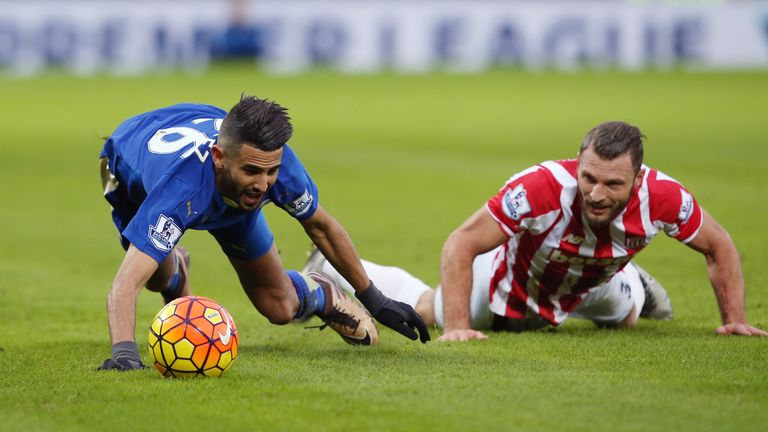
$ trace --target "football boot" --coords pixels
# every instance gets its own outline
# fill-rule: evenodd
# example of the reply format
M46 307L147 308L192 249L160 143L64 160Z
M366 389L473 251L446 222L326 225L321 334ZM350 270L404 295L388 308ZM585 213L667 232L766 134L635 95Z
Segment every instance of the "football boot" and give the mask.
M345 342L354 345L377 345L379 340L378 332L373 319L366 309L355 300L346 295L343 290L334 283L324 274L317 272L309 272L307 276L318 283L324 291L326 304L323 311L316 314L325 324L322 328L329 326L339 334Z
M640 313L641 318L661 320L669 320L673 319L673 311L670 299L665 289L645 270L636 264L634 264L639 273L641 282L646 296L643 306Z

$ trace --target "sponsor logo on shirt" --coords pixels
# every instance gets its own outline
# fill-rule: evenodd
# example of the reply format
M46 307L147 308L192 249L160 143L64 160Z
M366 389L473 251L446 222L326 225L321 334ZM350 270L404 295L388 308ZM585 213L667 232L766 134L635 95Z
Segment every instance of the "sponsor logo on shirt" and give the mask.
M148 235L153 245L158 249L162 251L169 251L172 249L182 233L181 229L174 223L173 219L161 214L158 219L155 225L150 225Z
M574 265L585 265L604 266L621 265L630 261L632 256L612 257L600 258L569 255L558 249L553 249L548 259L551 263L566 263Z
M693 198L691 194L681 189L681 206L678 218L681 222L681 224L685 224L690 218L693 212Z
M636 236L634 237L627 237L625 240L625 244L626 248L631 249L638 249L646 246L648 242L646 237L642 236Z
M294 216L299 216L306 212L311 206L314 200L314 198L307 189L303 194L297 198L290 202L286 203L286 206L289 213Z
M518 222L523 216L531 211L531 207L527 199L527 194L525 189L522 184L506 192L503 198L502 207L505 214L512 219Z

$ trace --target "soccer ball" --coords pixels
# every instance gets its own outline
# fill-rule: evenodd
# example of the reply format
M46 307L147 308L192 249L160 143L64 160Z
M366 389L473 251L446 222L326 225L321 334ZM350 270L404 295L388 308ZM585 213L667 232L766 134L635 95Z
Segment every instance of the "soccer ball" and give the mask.
M158 371L166 377L184 378L202 376L221 376L230 369L238 353L238 335L234 321L226 310L213 300L199 296L187 296L173 300L162 308L155 317L149 329L148 342L149 355Z

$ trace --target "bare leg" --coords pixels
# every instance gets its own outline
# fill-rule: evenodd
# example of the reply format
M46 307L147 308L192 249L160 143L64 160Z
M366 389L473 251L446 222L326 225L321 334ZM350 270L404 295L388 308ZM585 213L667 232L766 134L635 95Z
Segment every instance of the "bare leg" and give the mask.
M298 296L291 280L285 272L274 244L269 251L260 257L246 261L230 258L230 262L236 271L243 288L252 303L261 314L268 318L272 324L285 324L292 320L297 314L299 307L299 301Z
M636 324L637 320L639 314L636 311L636 306L633 305L629 313L623 320L619 322L614 324L607 325L603 326L607 328L617 329L621 329L634 328ZM599 325L599 323L595 323Z
M347 296L324 275L314 272L303 274L293 271L285 272L274 243L268 252L257 258L246 261L229 258L239 277L242 287L257 310L274 324L282 324L314 314L319 317L348 343L356 345L378 345L378 333L374 321L367 311Z
M151 276L146 285L147 290L162 293L165 301L167 303L176 298L190 295L189 270L189 254L185 248L181 246L177 246L166 258L159 266L155 273Z
M162 262L154 273L147 282L146 287L149 290L155 292L160 292L167 289L171 278L177 267L176 262L177 258L175 252L171 252Z
M423 292L414 308L417 313L421 316L427 326L431 326L435 325L435 299L436 291L432 290L428 290Z

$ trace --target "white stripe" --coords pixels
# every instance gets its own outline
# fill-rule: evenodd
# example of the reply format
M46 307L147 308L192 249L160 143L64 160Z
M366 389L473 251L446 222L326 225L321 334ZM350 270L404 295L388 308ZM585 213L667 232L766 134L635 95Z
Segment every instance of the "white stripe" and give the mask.
M551 172L559 183L563 186L560 195L560 205L563 216L547 236L534 256L533 262L529 268L529 282L527 288L529 293L534 292L539 295L538 283L543 275L545 266L549 262L548 258L553 249L558 247L566 229L571 224L573 216L571 208L578 191L576 179L561 165L552 161L548 161L541 164ZM570 294L570 287L567 282L573 280L572 270L581 275L581 266L569 266L567 275L558 290L558 295L562 289ZM556 322L560 323L566 316L561 307L559 301L555 300L557 295L549 296L554 308L553 312ZM535 309L532 305L533 301L529 298L528 303L530 307L538 312L539 306L535 303ZM532 270L536 271L535 275Z
M642 224L647 239L653 237L658 231L654 226L650 218L648 179L651 173L651 170L644 166L643 167L646 171L646 175L643 176L643 181L638 193L638 197L640 201L640 205L639 207Z
M510 237L506 254L507 266L505 276L499 281L491 301L491 309L495 314L505 315L507 304L512 288L514 277L512 269L516 261L517 249L519 239L524 233L515 233L508 229L505 224L494 218L504 229ZM546 231L559 216L561 210L554 210L534 218L524 218L520 224L521 228L531 230L532 235ZM543 164L555 177L560 176L564 181L557 180L562 184L563 182L575 184L575 180L559 165L553 162L546 162ZM533 310L538 313L539 308L533 299L538 293L538 288L527 286L526 290L529 296L527 300L528 306ZM541 264L536 264L539 253L535 253L529 267L528 274L528 283L535 283L541 275L534 277L530 272ZM511 177L507 182L504 187L523 176L538 171L542 167L534 166ZM500 258L494 262L494 272L501 264ZM489 213L493 214L487 206ZM556 174L553 170L559 170Z
M554 306L554 320L559 324L563 322L567 318L569 314L563 311L562 307L559 301L559 296L550 296L550 300Z
M561 194L561 206L563 213L563 218L556 228L552 231L553 236L548 236L544 243L550 246L546 251L545 258L549 256L553 248L557 248L568 226L572 224L573 214L571 210L572 205L578 195L578 187L577 180L566 170L561 165L554 162L544 162L544 166L552 171L556 178L563 186ZM572 288L583 275L583 264L572 264L568 266L566 274L556 291L557 295L570 294ZM585 240L580 247L580 251L585 250L588 255L593 256L596 243L596 237L583 219L583 215L579 215L582 219L582 224L585 228ZM562 322L567 315L563 313L559 302L552 302L555 307L554 311L557 322ZM542 274L537 276L540 280Z
M627 256L626 243L626 234L624 222L624 217L626 214L626 206L621 214L610 224L610 231L612 250L612 257Z
M507 235L511 237L515 235L515 232L510 229L506 224L506 223L502 221L494 215L493 211L490 208L487 202L486 201L485 208L488 213L497 223Z
M592 230L585 216L582 211L582 214L580 215L584 232L584 240L579 248L579 256L585 256L594 257L597 240L596 236Z
M512 271L512 267L515 262L515 257L517 249L518 240L522 233L512 236L507 242L508 251L514 252L506 252L503 247L495 257L492 266L491 280L497 269L503 264L504 257L507 261L507 267L504 276L499 282L491 300L490 308L493 313L504 316L506 313L507 302L511 291Z
M523 218L521 221L520 226L527 231L528 231L535 235L538 235L548 230L557 219L561 212L559 208L533 218Z
M654 221L654 226L659 231L663 230L667 235L671 237L675 237L679 232L679 226L675 223L670 224L662 221Z
M675 183L680 184L677 180L659 171L657 171L656 179L662 181L670 181ZM643 166L646 168L648 167Z
M704 214L702 210L701 212L700 221L699 226L692 235L687 238L684 240L682 240L682 243L686 244L693 240L696 237L700 230L703 224L703 218Z
M576 180L563 166L556 162L552 161L546 161L539 164L543 167L549 170L554 176L557 181L565 188L576 187Z
M500 188L500 191L507 187L510 183L524 176L537 171L541 168L538 166L534 166L529 168L528 168L514 175L507 180L502 188Z

